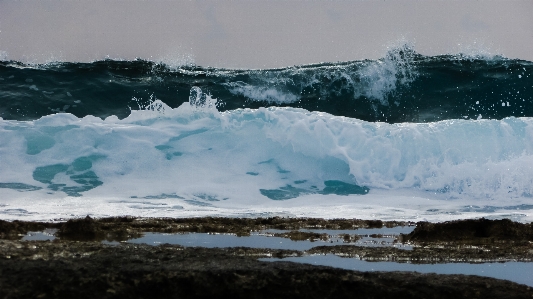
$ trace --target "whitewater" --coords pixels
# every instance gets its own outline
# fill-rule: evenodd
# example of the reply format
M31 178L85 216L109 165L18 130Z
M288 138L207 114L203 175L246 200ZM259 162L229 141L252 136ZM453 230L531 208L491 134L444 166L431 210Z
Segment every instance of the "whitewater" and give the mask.
M251 71L200 69L188 66L177 69L157 69L160 65L143 62L103 62L106 73L94 81L87 79L101 64L30 66L14 62L3 62L0 82L3 86L0 129L0 219L51 220L90 215L96 217L127 215L149 217L228 216L239 217L287 216L421 221L441 221L476 217L507 218L523 222L533 221L533 136L531 63L502 58L426 57L400 49L391 52L382 60L308 66L275 70ZM125 89L116 89L106 109L101 103L80 111L92 96L77 100L75 88L61 90L70 81L78 80L96 89L100 82L107 82L106 75L121 81L122 86L158 86L168 91L173 83L187 91L179 101L161 91L143 102ZM120 63L123 72L141 64L144 71L138 75L113 73ZM434 87L434 95L425 100L415 94L423 94L432 89L427 80L442 84ZM68 80L63 77L74 67L87 71ZM119 98L129 98L119 109L129 108L127 115L116 114ZM41 105L24 105L24 96L43 105L39 112L29 111ZM50 72L60 80L49 80ZM80 82L77 91L85 89ZM340 109L336 102L346 103Z

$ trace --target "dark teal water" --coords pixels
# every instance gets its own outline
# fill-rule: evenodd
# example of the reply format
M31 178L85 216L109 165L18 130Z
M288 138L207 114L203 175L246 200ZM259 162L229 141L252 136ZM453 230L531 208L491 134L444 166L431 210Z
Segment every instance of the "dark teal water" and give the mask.
M123 118L129 115L131 109L140 109L154 99L158 98L173 108L178 106L199 92L217 99L220 111L248 107L283 106L296 107L375 122L428 122L457 118L475 119L479 117L497 119L512 116L533 116L533 62L496 57L486 58L475 58L458 55L449 55L429 57L421 55L406 47L390 51L383 59L296 66L280 69L254 70L237 70L210 68L190 65L175 67L143 60L127 61L106 60L89 63L55 63L44 65L28 65L13 61L0 61L0 118L17 120L30 120L58 112L68 112L80 117L91 115L103 118L113 115Z

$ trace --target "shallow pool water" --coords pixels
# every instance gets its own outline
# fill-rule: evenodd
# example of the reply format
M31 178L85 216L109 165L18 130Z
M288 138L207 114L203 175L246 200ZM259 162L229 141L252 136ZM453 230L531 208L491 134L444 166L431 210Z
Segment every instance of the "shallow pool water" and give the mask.
M276 234L287 233L291 230L266 230L258 232L254 232L249 236L238 236L234 234L204 233L145 233L142 237L125 241L129 243L146 244L155 246L166 243L190 247L223 248L232 247L266 248L275 249L285 249L305 251L317 246L349 245L373 247L393 247L407 250L411 250L412 246L393 241L400 233L409 234L415 227L396 227L391 228L344 230L301 229L300 232L311 232L329 235L328 241L319 240L311 241L307 240L299 241L294 241L288 238L273 236ZM326 255L306 255L299 257L289 257L281 259L275 258L262 258L258 260L271 262L280 261L287 261L320 265L359 271L413 271L423 273L454 274L476 275L508 280L526 285L533 286L533 263L524 262L482 263L476 264L468 263L426 264L398 263L389 261L385 262L364 261L358 258L349 258L328 254ZM41 232L30 232L21 239L27 241L42 241L55 239L55 229L48 229ZM360 239L345 244L343 234L358 235ZM117 242L103 241L107 244L120 244Z
M476 275L508 280L519 283L528 285L533 287L533 263L523 262L487 263L457 263L435 264L420 264L389 262L373 262L362 260L358 258L345 258L330 254L325 255L313 255L298 257L289 257L281 259L277 258L261 258L258 260L271 262L280 261L287 261L317 265L329 266L344 269L362 271L412 271L422 273L453 274Z
M24 237L23 235L22 241L40 241L53 240L56 238L54 234L57 232L57 229L45 229L44 231L28 232Z
M238 236L234 234L202 233L187 233L177 234L155 233L145 233L143 237L126 241L132 243L143 243L151 245L157 245L166 243L192 247L222 248L229 247L240 247L301 250L307 250L317 246L332 246L342 244L373 247L394 247L407 250L413 249L410 245L394 242L397 236L401 233L408 233L412 231L413 227L400 228L402 229L394 228L368 229L348 230L322 230L318 229L310 230L298 230L302 232L312 232L322 234L327 234L329 237L327 241L321 240L302 240L294 241L288 238L276 236L273 234L287 233L291 230L267 230L251 233L251 236ZM357 235L361 238L356 241L345 242L342 234ZM371 237L371 235L381 235L378 237Z
M144 233L142 237L129 240L125 242L132 243L153 245L166 244L164 243L192 247L222 248L233 247L268 248L273 249L307 250L317 246L330 246L344 244L373 247L395 247L400 249L411 250L412 246L395 242L396 236L402 233L409 234L415 227L404 226L406 227L362 229L342 230L316 229L303 229L298 231L305 232L311 232L328 235L328 240L303 240L295 241L285 237L275 236L275 234L281 234L290 232L292 230L279 230L273 229L256 232L252 232L249 236L238 236L234 234L206 233L156 233L148 232ZM37 232L30 232L21 239L24 241L35 241L54 240L57 229L46 229L48 230ZM360 238L356 241L346 242L343 237L346 233L352 236L356 235ZM107 244L118 244L118 242L103 241Z

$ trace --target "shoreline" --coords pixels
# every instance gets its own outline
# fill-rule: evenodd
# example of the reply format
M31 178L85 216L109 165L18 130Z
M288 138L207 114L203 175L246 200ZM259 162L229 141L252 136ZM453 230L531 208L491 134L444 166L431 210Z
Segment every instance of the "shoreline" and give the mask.
M298 250L239 247L217 248L189 247L166 244L155 246L123 242L149 232L172 233L210 233L249 236L250 232L264 230L286 230L278 236L293 240L319 240L328 236L319 230L338 230L406 226L415 226L412 222L383 221L351 219L283 218L278 217L249 219L237 218L146 218L118 217L95 219L87 217L61 223L14 221L0 221L0 298L64 298L76 296L83 298L158 298L246 297L271 298L283 297L306 298L324 298L359 295L363 298L385 297L480 298L533 298L533 288L508 281L485 277L456 274L422 274L414 272L363 272L284 261L268 262L257 260L266 257L287 257L331 254L348 258L356 256L361 259L397 262L423 263L533 261L533 223L525 224L504 220L462 220L440 223L419 222L411 233L398 235L396 242L407 242L413 245L413 251L390 247L380 248L349 245L317 246L305 251ZM46 229L57 229L54 241L21 241L22 236L31 231L42 231ZM113 245L103 244L104 240L118 243ZM313 229L302 233L300 229Z

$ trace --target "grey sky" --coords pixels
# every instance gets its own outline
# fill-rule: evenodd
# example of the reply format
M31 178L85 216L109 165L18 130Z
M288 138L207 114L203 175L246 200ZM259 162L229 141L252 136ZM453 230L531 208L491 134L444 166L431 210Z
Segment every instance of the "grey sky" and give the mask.
M137 0L111 1L84 0L76 1L42 0L0 1L0 57L27 62L66 61L90 61L107 57L118 59L140 58L178 63L189 60L203 66L247 68L281 67L290 65L378 58L383 56L387 48L405 40L413 43L417 51L429 55L463 52L497 54L533 61L533 0L447 0L413 0L289 1L218 1L212 0L190 1Z

